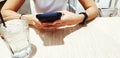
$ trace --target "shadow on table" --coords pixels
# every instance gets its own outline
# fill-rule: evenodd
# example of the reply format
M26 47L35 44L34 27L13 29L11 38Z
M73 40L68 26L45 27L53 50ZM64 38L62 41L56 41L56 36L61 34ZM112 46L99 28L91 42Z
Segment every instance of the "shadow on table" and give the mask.
M60 29L50 29L46 30L42 29L36 30L36 31L39 35L45 46L50 46L59 45L63 45L64 43L64 38L71 33L81 28L83 26L81 25L77 25L73 27L71 27Z

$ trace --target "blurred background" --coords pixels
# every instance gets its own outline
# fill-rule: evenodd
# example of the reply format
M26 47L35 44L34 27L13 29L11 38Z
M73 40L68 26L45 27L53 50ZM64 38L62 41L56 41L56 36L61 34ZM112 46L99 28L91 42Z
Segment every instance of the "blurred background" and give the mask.
M99 17L109 17L120 16L120 0L94 0L96 4L99 9ZM32 0L26 0L26 1L22 7L20 8L18 12L24 14L30 14L33 9L32 10L32 6L30 6L30 1ZM84 10L80 3L76 0L69 0L71 7L75 8L77 14L78 13L82 11L84 11Z

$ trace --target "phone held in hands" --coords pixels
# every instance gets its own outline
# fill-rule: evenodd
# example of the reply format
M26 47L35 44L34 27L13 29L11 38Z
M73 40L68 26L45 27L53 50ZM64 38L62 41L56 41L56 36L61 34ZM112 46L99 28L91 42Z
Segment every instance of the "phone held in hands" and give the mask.
M62 15L62 13L60 12L55 12L51 13L47 13L41 14L37 14L36 17L39 21L44 22L53 22L60 19Z

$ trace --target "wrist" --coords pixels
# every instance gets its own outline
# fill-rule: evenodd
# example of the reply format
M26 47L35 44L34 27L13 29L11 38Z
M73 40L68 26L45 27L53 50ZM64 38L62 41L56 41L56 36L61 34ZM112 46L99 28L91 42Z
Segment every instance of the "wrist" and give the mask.
M79 13L79 14L83 15L83 19L81 23L79 23L85 25L88 18L88 17L87 13L83 12Z

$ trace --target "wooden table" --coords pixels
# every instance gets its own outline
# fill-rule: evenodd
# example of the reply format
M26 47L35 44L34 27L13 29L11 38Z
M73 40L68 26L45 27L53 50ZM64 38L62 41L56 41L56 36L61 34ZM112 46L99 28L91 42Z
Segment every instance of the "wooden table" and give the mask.
M84 27L80 25L78 25L74 27L62 29L54 30L35 30L31 28L30 29L30 37L31 43L35 46L34 50L35 49L31 57L29 58L120 58L120 17L97 17L96 19L88 23L87 26ZM0 39L0 58L11 58L10 55L10 53L8 49L2 39Z

